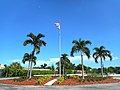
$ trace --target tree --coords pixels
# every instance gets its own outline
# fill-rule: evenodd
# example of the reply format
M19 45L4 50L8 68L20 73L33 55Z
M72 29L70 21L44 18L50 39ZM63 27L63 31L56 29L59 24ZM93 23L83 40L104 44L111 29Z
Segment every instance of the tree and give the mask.
M92 43L88 40L84 40L80 39L77 41L78 40L73 40L73 42L71 42L75 45L72 47L71 54L70 52L71 56L75 56L72 54L79 52L80 52L81 59L82 67L82 79L84 79L84 73L83 60L83 54L85 54L88 58L89 60L90 56L90 51L88 47L86 45L90 44Z
M70 61L67 56L68 56L68 55L64 53L64 54L61 55L61 62L63 70L62 69L63 73L64 76L65 72L65 66L67 68L68 66L68 69L70 65Z
M53 64L52 63L51 70L54 71L55 71L55 68Z
M12 62L14 63L10 64L10 66L8 66L9 70L9 76L18 76L22 75L23 71L23 67L19 64L21 63L16 62Z
M31 76L30 75L30 61L31 62L35 63L33 64L36 65L36 61L37 57L35 56L34 56L32 61L31 53L30 55L27 53L25 53L22 60L22 62L24 65L27 60L29 62L28 65L28 70L27 77Z
M5 65L4 71L5 77L8 77L9 72L9 68L5 63L4 67Z
M114 67L108 67L108 72L110 73L114 73Z
M83 64L84 68L84 69L86 73L90 72L91 67L88 67L84 65ZM76 66L76 70L82 70L82 64L80 64Z
M64 53L65 54L61 54L60 63L61 61L61 68L62 68L61 72L64 76L65 72L65 69L69 69L70 67L70 61L67 56L68 56L68 55ZM59 68L59 62L58 62L56 64Z
M70 63L70 65L69 69L71 69L75 75L76 71L77 73L76 68L75 64Z
M31 38L29 39L24 41L23 45L25 46L29 44L33 45L33 47L34 45L33 50L31 54L32 61L30 67L30 77L29 77L31 80L32 68L32 63L34 62L35 58L33 58L35 53L38 54L40 53L40 47L42 46L46 46L46 42L40 39L46 36L44 36L44 35L40 33L36 36L32 33L28 34L27 37Z
M47 65L45 62L42 66L41 64L41 68L43 69L46 69Z
M93 58L94 58L96 63L98 63L98 58L100 58L101 64L101 75L103 78L103 60L107 59L106 58L106 57L110 58L110 62L112 59L111 53L108 49L107 51L104 46L100 46L99 48L97 47L94 48L95 52L93 54Z

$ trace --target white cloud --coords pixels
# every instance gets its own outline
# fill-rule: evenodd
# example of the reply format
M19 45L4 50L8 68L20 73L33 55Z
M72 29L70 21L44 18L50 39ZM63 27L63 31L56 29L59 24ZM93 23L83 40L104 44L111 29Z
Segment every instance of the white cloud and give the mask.
M72 57L67 57L71 60L72 64L74 61L76 64L76 62L80 62L81 60L81 56L76 56ZM85 61L89 60L92 61L93 62L94 60L91 55L91 58L87 59L89 58L87 56L83 56L83 60ZM78 63L78 64L79 64L80 63Z
M49 58L51 59L47 61L45 60L46 61L42 60L38 60L36 61L36 65L34 66L39 66L45 63L49 66L53 65L51 64L56 65L56 62L60 61L59 60L59 58Z

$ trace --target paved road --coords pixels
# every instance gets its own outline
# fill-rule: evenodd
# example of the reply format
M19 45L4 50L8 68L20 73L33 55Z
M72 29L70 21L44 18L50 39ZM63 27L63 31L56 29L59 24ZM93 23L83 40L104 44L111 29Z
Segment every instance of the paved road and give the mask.
M0 84L0 90L120 90L120 83L115 83L111 84L104 84L90 85L86 85L72 86L20 86L10 85L6 85Z

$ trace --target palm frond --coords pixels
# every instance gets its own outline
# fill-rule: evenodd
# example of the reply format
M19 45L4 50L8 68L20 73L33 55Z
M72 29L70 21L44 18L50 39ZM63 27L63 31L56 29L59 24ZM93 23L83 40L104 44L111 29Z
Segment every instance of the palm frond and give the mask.
M98 52L94 52L92 56L94 59L97 55L98 57Z
M28 53L25 53L22 60L22 63L25 64L25 62L30 60L30 57Z
M31 33L26 36L29 37L34 41L35 41L36 37L33 33Z
M37 36L37 40L43 37L46 37L42 34L40 32Z
M96 47L92 50L96 50L94 51L99 52L101 50L97 47Z
M110 62L112 60L112 56L109 54L104 55L110 58Z
M75 46L73 46L70 54L72 56L75 56L73 55L74 53L75 51L76 53L77 47Z
M63 57L65 57L69 56L65 53L60 55Z
M46 46L47 43L45 41L41 40L42 44L42 45Z
M25 40L23 44L25 46L28 44L33 44L33 41L30 39L26 40Z
M24 60L23 58L22 63L25 64L25 59Z
M85 42L86 45L90 44L91 45L92 44L91 41L88 40L86 41Z
M112 53L108 50L103 50L103 53L111 54Z
M104 46L100 46L100 50L104 50L106 48Z
M95 63L98 63L98 61L97 61L99 57L100 56L96 56L95 59Z
M38 57L34 56L32 62L33 62L35 67L36 63L37 58Z
M73 44L77 44L79 42L77 40L73 40L72 42Z
M85 52L85 54L89 59L90 57L90 51L88 47L84 47L82 50L84 54Z

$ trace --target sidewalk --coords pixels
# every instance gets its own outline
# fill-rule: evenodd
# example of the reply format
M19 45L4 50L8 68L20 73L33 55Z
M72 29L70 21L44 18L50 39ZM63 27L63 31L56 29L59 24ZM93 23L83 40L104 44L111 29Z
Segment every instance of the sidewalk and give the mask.
M51 86L55 81L56 83L57 79L54 79L50 81L43 85L47 86Z
M15 79L16 79L20 77L8 77L6 78L0 78L0 80L4 80Z

